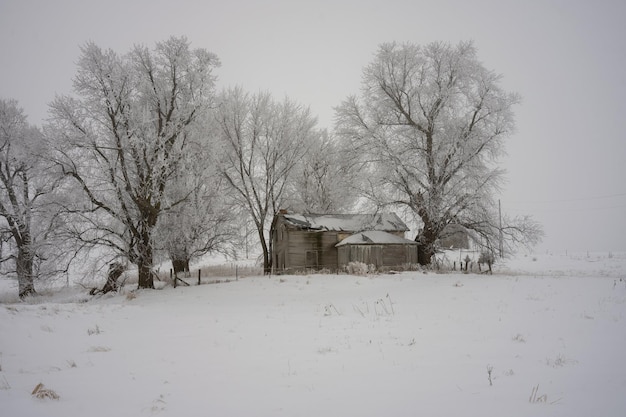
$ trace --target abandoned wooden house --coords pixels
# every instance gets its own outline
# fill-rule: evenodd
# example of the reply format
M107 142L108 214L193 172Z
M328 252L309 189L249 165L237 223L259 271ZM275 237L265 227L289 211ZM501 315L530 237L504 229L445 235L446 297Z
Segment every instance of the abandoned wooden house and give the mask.
M277 273L307 269L336 271L343 268L350 262L361 262L378 267L395 267L417 262L417 243L404 238L405 232L409 230L405 223L394 213L370 214L292 214L282 211L274 218L271 229L272 255L273 271Z

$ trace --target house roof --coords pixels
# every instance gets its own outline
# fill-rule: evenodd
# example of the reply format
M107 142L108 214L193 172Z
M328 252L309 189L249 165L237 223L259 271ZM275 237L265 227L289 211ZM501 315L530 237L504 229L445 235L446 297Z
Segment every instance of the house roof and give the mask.
M370 230L356 233L344 239L335 245L337 247L348 245L371 245L390 244L417 245L417 242L407 239L382 231Z
M285 221L293 226L304 229L327 231L357 232L367 230L374 231L403 232L409 230L405 223L394 213L382 213L378 214L325 214L321 215L313 214L283 214Z

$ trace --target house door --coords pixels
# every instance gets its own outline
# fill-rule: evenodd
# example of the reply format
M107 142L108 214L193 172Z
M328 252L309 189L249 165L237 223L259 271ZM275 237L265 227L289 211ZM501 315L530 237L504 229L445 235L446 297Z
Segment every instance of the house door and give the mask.
M306 251L306 258L305 263L306 263L305 267L307 268L314 269L319 269L319 252L317 251Z

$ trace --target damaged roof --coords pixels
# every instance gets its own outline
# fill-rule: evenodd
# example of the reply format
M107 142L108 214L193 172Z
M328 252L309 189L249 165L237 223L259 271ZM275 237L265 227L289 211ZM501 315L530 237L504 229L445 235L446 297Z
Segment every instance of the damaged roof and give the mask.
M283 214L285 221L293 226L307 230L330 231L352 232L367 231L405 232L409 230L405 223L394 213L380 213L378 214L325 214L321 215L313 214Z
M392 244L413 245L417 245L417 242L407 239L382 231L374 231L373 230L356 233L344 239L335 245L337 247L348 245L373 245Z

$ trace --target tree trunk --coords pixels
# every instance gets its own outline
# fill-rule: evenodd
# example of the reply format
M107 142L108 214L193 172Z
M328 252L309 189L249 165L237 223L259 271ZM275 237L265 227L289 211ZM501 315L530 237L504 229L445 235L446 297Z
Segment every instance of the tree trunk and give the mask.
M153 257L153 251L151 239L151 233L144 231L141 236L141 239L139 243L137 264L138 268L138 289L154 289L153 274L152 275Z
M171 258L174 273L177 277L178 273L180 273L186 274L184 275L189 277L190 269L189 265L190 261L188 257L177 257L178 259Z
M190 263L190 259L189 252L185 243L184 244L184 239L174 239L168 246L168 254L171 261L174 274L176 277L180 273L184 274L185 276L189 276L190 269L189 265Z
M427 245L422 244L418 245L418 264L424 266L430 265L433 256L434 256L435 252L432 245Z
M267 275L271 274L271 262L270 255L266 239L265 238L264 232L262 227L257 227L263 253L263 264L264 274Z
M34 286L33 269L33 256L30 249L30 244L25 245L23 244L18 249L18 253L16 263L16 269L18 280L19 297L22 298L36 293ZM27 238L28 243L31 241ZM23 235L21 239L25 239Z
M432 259L435 254L435 242L437 238L437 234L432 226L430 222L424 221L424 227L415 238L415 241L418 242L418 264L423 266L430 265Z
M138 266L138 289L154 289L154 285L152 273L151 268L152 270L152 263L140 262Z
M114 262L109 265L109 270L107 274L107 280L105 284L102 289L93 288L90 292L91 295L100 294L105 294L109 292L118 290L118 279L126 269L124 265L118 262Z

